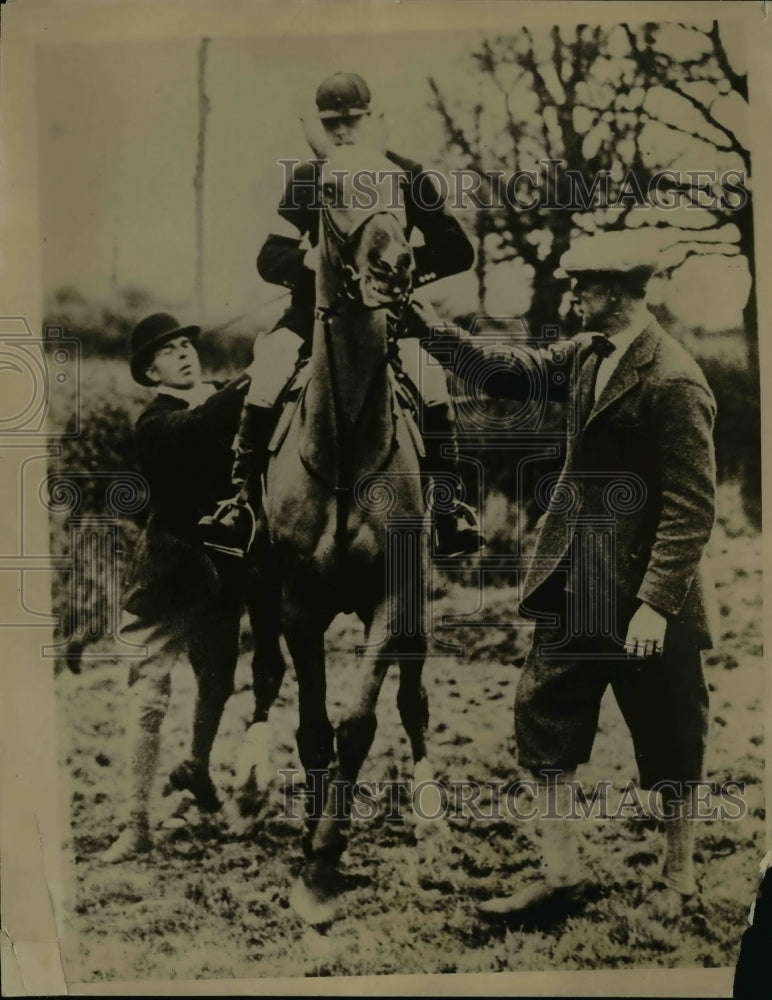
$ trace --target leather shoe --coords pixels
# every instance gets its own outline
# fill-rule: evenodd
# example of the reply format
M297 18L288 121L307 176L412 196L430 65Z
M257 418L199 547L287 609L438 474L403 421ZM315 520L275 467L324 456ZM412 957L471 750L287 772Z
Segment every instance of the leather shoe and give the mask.
M555 918L563 915L583 898L587 888L587 882L583 880L572 885L562 886L551 886L542 881L532 883L512 895L494 898L481 904L478 909L479 916L483 919L490 921L518 920L524 922L541 918Z

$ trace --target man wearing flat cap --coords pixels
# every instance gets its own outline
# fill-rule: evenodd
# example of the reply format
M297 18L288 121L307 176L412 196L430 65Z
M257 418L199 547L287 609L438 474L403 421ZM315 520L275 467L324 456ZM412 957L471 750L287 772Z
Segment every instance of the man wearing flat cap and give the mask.
M696 362L658 323L645 304L646 285L657 264L638 234L620 231L579 238L560 262L570 279L584 333L542 349L520 344L490 352L452 330L432 344L453 346L453 364L458 373L485 358L488 393L505 398L530 398L536 385L550 398L567 402L567 432L563 468L554 486L521 591L521 615L536 619L531 650L525 661L515 700L515 731L519 764L535 778L538 814L572 815L571 785L577 766L589 759L597 728L600 701L610 684L631 734L642 789L659 791L665 838L662 884L651 900L660 915L673 917L696 890L693 862L694 819L689 819L691 784L702 779L708 705L700 651L712 645L713 593L703 557L714 523L715 465L713 439L715 400ZM484 903L480 912L486 919L534 917L544 906L576 900L586 887L572 819L543 819L541 878L509 896Z
M211 812L220 806L209 773L209 755L225 703L231 692L239 645L242 593L235 566L215 567L198 538L197 522L229 483L232 442L248 378L242 377L224 386L203 381L196 344L200 331L197 326L183 326L172 316L160 312L143 319L132 333L130 367L135 382L158 390L135 424L135 445L139 468L149 485L150 515L134 556L123 600L125 615L120 632L126 641L146 648L145 658L131 664L129 679L130 698L127 725L129 780L128 813L123 831L101 859L117 863L151 848L147 803L157 764L161 725L169 704L171 667L179 655L186 652L207 698L197 697L191 758L177 767L169 777L175 787L192 791L200 808Z
M267 460L267 448L275 420L274 404L294 371L299 352L309 350L314 324L315 282L319 236L318 161L295 164L278 209L278 216L257 257L257 271L265 281L291 289L290 305L269 335L255 344L255 369L245 405L235 452L234 485L239 488L249 476L257 493L260 467ZM450 556L477 552L483 543L475 510L462 502L452 403L443 371L424 357L418 341L429 334L420 309L409 303L406 323L399 346L400 363L418 390L425 441L427 474L444 473L459 485L457 498L434 513L438 552ZM421 233L424 243L414 247L415 270L414 281L417 287L469 269L474 261L474 249L460 224L441 202L435 181L418 163L384 149L385 156L401 174L401 192L409 230ZM337 72L322 81L316 92L316 107L325 142L333 146L374 144L370 89L364 79L354 72ZM242 525L248 536L251 516L234 505L207 519L201 527L208 545L236 553L244 549ZM260 498L250 495L252 508Z

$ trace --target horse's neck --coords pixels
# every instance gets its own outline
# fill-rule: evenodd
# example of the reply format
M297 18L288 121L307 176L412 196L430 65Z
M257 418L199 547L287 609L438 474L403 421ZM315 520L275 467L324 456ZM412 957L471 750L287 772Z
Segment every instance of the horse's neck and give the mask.
M344 488L352 486L358 475L381 466L391 450L393 431L392 402L387 370L386 318L382 310L373 311L331 294L328 286L324 299L335 304L335 314L324 320L316 318L305 401L301 451L304 460L330 484Z

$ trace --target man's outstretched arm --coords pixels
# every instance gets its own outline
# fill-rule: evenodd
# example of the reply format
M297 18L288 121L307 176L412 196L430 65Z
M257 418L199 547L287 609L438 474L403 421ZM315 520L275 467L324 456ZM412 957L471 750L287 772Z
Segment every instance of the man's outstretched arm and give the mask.
M432 326L432 337L422 342L422 346L442 365L490 396L507 399L533 399L542 393L550 400L565 400L569 397L576 361L577 341L567 340L544 347L536 347L521 341L505 344L488 342L469 335L452 325Z

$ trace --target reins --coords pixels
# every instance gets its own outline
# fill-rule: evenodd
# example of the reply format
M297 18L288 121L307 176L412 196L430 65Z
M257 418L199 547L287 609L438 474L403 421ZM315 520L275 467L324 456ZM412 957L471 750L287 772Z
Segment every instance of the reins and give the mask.
M314 311L315 319L322 324L330 381L334 420L339 444L339 454L334 485L326 484L332 491L336 499L336 541L340 541L343 537L348 519L353 488L349 458L343 437L344 422L341 411L340 380L332 344L332 321L341 315L342 307L348 302L358 302L362 307L374 312L381 309L392 313L387 322L389 327L388 348L384 360L384 367L396 356L396 329L407 301L407 294L402 297L399 317L393 314L395 302L386 302L367 307L362 301L360 286L361 277L351 262L352 247L355 239L367 223L378 215L394 214L384 211L372 213L358 226L348 234L342 232L335 223L327 206L323 206L321 212L325 232L336 249L343 274L343 284L330 304L326 306L317 306ZM318 471L311 469L301 457L304 466L311 475L320 480Z

